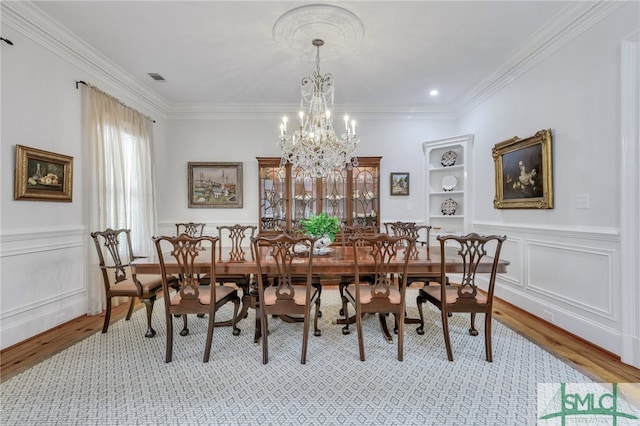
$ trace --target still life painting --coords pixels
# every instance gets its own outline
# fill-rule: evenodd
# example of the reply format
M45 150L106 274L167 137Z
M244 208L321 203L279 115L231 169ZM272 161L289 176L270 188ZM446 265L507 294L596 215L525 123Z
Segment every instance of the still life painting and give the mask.
M73 157L20 145L16 145L16 160L14 194L14 200L59 201L72 202Z

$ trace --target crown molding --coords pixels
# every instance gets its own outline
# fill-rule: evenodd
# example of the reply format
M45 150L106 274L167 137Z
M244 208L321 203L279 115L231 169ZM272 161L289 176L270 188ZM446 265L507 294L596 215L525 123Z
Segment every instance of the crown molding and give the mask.
M67 60L82 70L106 81L119 88L137 104L132 106L151 115L155 114L166 119L274 119L297 110L298 105L285 105L208 104L188 105L172 104L152 90L143 85L124 70L47 15L29 1L1 2L2 20L49 50ZM341 106L359 119L453 119L458 118L483 102L524 74L537 64L623 5L624 1L603 1L593 2L571 2L537 32L524 42L492 73L473 87L451 105L401 105L395 106L373 105L363 105Z
M170 120L185 119L248 119L255 120L259 119L278 120L284 115L296 115L300 108L299 104L280 104L258 105L232 104L185 104L172 106L165 117ZM401 105L397 106L377 105L341 105L334 113L335 117L347 113L358 120L389 119L454 119L455 115L448 106L436 105Z
M466 113L483 102L527 72L533 67L600 21L623 5L624 1L605 1L589 2L578 1L569 4L539 30L524 42L492 73L473 87L454 103L453 110L460 116Z

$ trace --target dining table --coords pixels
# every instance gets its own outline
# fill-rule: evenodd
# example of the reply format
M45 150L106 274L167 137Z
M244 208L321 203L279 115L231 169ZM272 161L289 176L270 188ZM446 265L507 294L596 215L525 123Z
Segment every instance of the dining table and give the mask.
M329 277L338 277L342 275L355 274L355 263L354 256L357 254L361 274L374 273L375 269L373 259L369 254L367 247L358 247L355 254L351 246L332 246L321 255L314 255L312 263L312 271L314 275ZM425 246L415 246L411 252L408 267L408 274L418 274L429 277L440 277L441 271L441 261L440 248ZM221 257L216 261L215 274L254 274L257 270L256 260L248 259L242 261L231 261L229 255L229 248L223 247ZM135 259L131 264L133 274L161 274L160 263L156 254L148 257ZM459 260L456 249L452 247L446 249L445 256L446 260L445 267L447 273L463 273L463 263ZM277 274L277 265L269 253L267 247L260 247L263 272L267 274ZM210 273L208 261L210 256L201 256L201 263L196 258L194 272L201 273ZM166 273L176 274L181 272L172 256L165 256ZM480 262L477 269L477 273L491 273L493 258L487 258ZM293 273L306 274L304 257L300 256L299 262L293 261ZM390 272L398 272L402 269L404 260L403 256L398 256L396 260L390 262ZM509 262L505 260L500 260L498 266L498 273L505 273ZM404 253L405 249L401 248L398 253ZM299 270L295 269L299 264Z
M312 275L319 277L321 282L332 282L332 279L345 275L355 275L355 263L354 256L358 256L358 263L361 275L371 274L375 272L375 265L367 247L359 247L354 251L353 246L341 245L331 246L320 255L314 255L312 262ZM409 252L408 275L416 274L426 278L432 277L435 279L441 277L441 258L440 247L416 246ZM243 261L231 261L229 254L230 248L222 247L222 252L216 255L215 274L257 274L257 262L249 258ZM161 269L158 257L154 255L133 260L131 266L133 274L161 274ZM448 274L464 273L464 266L457 253L457 249L448 246L445 250L445 269ZM278 272L276 263L269 252L269 247L260 247L262 273L268 275L276 275ZM249 308L257 306L257 291L253 285L253 289L242 296L242 308L237 317L238 321L245 317ZM211 272L209 262L210 254L197 257L194 263L194 273L206 274ZM400 248L398 253L403 253L389 263L389 273L401 273L403 268L405 248ZM306 262L303 255L292 261L292 274L306 275ZM177 274L181 272L174 258L168 254L165 258L166 274ZM481 260L477 268L477 273L491 273L493 258ZM498 264L498 273L505 273L510 262L501 259ZM381 324L387 340L392 339L381 318ZM334 322L339 324L354 320L339 319ZM405 323L413 323L416 319L406 318ZM230 321L218 325L231 325ZM258 338L258 331L256 331L256 341Z

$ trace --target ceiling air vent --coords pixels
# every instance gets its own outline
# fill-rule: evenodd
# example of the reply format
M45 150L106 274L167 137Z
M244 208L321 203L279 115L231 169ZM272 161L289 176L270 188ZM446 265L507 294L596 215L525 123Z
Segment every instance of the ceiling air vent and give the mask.
M157 81L166 81L160 74L156 73L148 73L149 76L153 79Z

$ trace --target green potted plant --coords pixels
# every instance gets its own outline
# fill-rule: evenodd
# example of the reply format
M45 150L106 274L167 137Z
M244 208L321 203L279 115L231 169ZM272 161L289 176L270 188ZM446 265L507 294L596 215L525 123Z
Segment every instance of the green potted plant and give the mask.
M340 222L338 218L334 216L329 216L326 212L321 212L319 215L312 216L307 219L301 219L300 224L302 229L307 235L319 238L326 236L333 242L335 240L335 236L340 230Z

